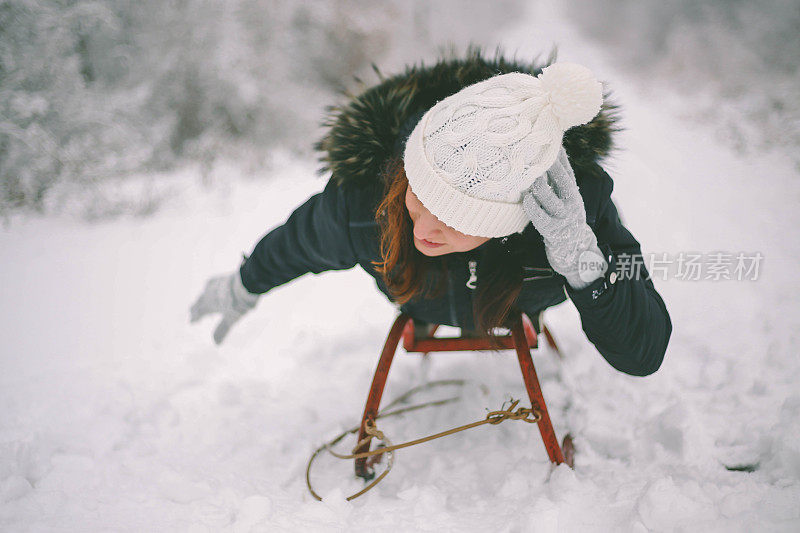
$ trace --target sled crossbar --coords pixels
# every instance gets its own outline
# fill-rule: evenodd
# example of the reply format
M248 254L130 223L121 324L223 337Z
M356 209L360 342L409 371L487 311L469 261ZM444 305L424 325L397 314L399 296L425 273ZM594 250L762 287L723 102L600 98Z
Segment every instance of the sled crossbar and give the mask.
M403 340L403 348L409 353L451 352L464 351L489 351L515 349L514 339L511 334L496 337L497 344L492 344L487 337L470 337L466 336L454 337L432 337L438 326L434 326L428 337L421 339L417 338L413 320L408 320L403 330L402 336ZM523 326L529 349L537 347L537 334L527 316L523 315Z

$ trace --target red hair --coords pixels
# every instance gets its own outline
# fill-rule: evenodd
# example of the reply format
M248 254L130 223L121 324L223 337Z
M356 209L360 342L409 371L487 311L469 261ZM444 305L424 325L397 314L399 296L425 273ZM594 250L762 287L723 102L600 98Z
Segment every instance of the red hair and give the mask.
M408 182L402 163L394 159L389 165L386 175L386 189L385 194L375 213L375 219L380 228L380 251L382 260L374 263L376 271L381 274L396 303L403 304L424 294L426 275L431 268L438 264L444 267L444 263L441 259L428 257L418 251L413 242L413 224L405 204L405 198Z

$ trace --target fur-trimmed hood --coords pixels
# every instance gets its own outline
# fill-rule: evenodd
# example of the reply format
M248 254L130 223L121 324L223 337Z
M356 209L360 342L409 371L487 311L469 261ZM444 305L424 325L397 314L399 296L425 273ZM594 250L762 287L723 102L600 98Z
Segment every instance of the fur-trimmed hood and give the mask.
M470 47L465 57L444 57L432 66L416 65L407 67L404 73L386 78L374 67L381 82L357 95L349 95L350 101L342 105L329 107L324 126L329 128L325 136L314 145L321 153L320 159L323 163L320 173L331 171L332 177L338 184L347 183L367 184L382 177L386 163L392 158L401 156L406 138L423 114L439 101L468 86L496 75L511 72L521 72L537 75L547 66L555 61L554 53L544 64L529 63L506 59L499 50L492 59L485 58L480 48ZM618 129L618 106L609 100L610 93L606 87L601 111L589 123L572 128L565 133L563 143L575 170L599 161L610 153L613 147L612 136Z

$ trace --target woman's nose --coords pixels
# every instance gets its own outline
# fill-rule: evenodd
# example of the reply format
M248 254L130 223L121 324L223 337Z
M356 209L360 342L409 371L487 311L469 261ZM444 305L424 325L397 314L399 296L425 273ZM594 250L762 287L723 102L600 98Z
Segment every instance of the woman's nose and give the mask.
M423 210L417 218L414 225L414 235L419 239L427 239L435 242L434 236L442 232L442 223L433 215L428 210Z

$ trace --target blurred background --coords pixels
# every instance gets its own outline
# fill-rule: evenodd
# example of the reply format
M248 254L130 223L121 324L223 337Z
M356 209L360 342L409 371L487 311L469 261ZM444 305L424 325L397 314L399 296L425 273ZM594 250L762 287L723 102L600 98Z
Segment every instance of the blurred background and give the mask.
M5 0L0 3L0 213L6 220L14 212L67 212L90 219L154 212L167 194L152 181L134 186L133 177L169 171L190 164L205 185L214 180L214 167L231 159L249 176L265 177L275 150L309 158L327 104L342 102L342 91L359 91L358 77L368 85L377 81L370 64L391 75L410 63L434 60L445 47L463 51L471 41L493 51L505 26L518 21L528 2L509 0L494 2L447 0L314 2L269 0ZM682 118L707 123L720 139L744 153L774 149L800 154L800 79L797 59L800 48L800 4L795 0L775 0L755 3L742 0L678 0L670 2L611 0L571 0L560 3L561 14L649 94L654 106L664 106Z

